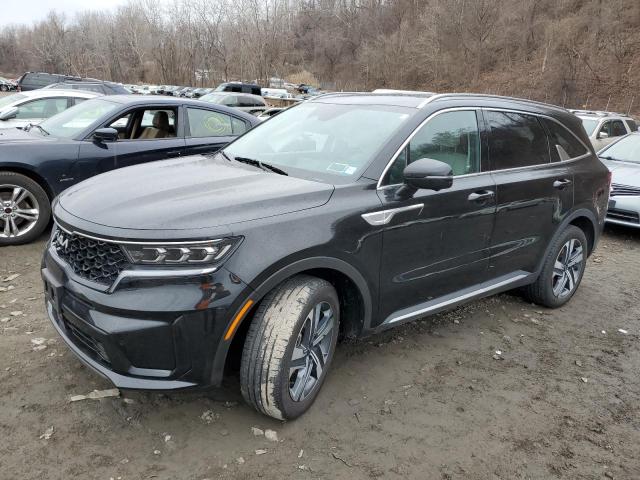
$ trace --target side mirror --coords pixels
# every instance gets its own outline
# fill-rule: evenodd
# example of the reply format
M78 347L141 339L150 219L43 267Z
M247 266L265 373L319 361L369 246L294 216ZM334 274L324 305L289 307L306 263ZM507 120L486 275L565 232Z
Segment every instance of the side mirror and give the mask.
M602 131L598 133L596 138L599 139L607 139L609 137L608 133Z
M427 189L437 191L451 187L453 183L453 173L449 164L436 160L427 158L423 158L411 163L404 169L403 173L405 185L403 189L412 194L419 189Z
M101 142L114 142L118 140L118 131L113 128L101 128L94 131L93 137L96 141Z
M5 121L13 118L17 115L19 110L18 107L13 106L7 109L0 113L0 121Z

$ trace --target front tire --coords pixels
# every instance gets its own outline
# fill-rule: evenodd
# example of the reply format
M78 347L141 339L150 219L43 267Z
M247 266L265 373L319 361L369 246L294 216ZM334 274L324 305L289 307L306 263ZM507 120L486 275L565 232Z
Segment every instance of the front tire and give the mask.
M294 419L309 409L316 397L325 379L335 352L339 327L339 301L336 291L329 282L312 276L300 275L287 280L268 294L259 305L249 329L243 350L240 375L242 393L247 403L263 414L282 420Z
M576 292L584 273L587 255L587 241L584 232L576 226L569 225L554 241L548 253L537 281L525 287L524 292L527 299L535 303L551 308L557 308L568 302Z
M51 217L51 208L49 199L46 193L38 183L26 176L13 172L0 171L0 246L13 245L28 243L38 238L47 226Z

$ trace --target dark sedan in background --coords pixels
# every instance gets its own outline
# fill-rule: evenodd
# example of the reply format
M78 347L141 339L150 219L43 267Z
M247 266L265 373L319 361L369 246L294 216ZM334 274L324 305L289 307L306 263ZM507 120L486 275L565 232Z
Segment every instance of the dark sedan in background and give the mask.
M0 131L0 246L30 242L39 236L50 222L52 199L69 186L101 173L127 166L186 155L214 152L261 121L255 117L235 109L198 101L168 97L119 96L115 95L86 101L27 129L6 129Z

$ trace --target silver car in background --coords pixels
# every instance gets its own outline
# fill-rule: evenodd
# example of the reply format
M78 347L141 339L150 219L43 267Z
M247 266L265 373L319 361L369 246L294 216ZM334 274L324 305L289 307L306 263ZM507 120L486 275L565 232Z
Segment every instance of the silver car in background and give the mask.
M201 96L199 100L238 109L254 115L257 115L263 112L269 108L264 99L260 96L246 93L224 92L214 92Z
M582 122L586 132L596 152L602 149L607 145L613 143L621 137L630 133L638 131L638 126L633 118L619 113L599 111L575 110L569 110L577 116Z
M7 128L22 128L30 124L36 125L58 113L63 111L88 99L91 99L102 95L94 92L66 89L38 89L0 97L0 129Z
M599 157L612 173L612 184L606 222L623 225L631 227L640 228L640 133L632 133L611 144L597 153Z

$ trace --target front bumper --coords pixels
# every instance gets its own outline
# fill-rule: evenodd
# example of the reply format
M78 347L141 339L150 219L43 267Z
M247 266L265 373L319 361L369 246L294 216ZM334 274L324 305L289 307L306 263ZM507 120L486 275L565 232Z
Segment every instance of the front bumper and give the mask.
M79 277L48 247L44 254L41 271L45 289L46 310L53 325L75 355L85 364L120 388L133 389L171 390L215 386L221 383L229 343L223 337L238 303L250 293L249 287L225 269L198 274L179 275L179 271L173 270L173 275L163 277L156 269L147 277L139 273L130 281L121 283L116 289L93 288L83 279Z
M605 220L608 223L622 225L630 227L640 228L640 196L614 196L610 198L607 213Z

